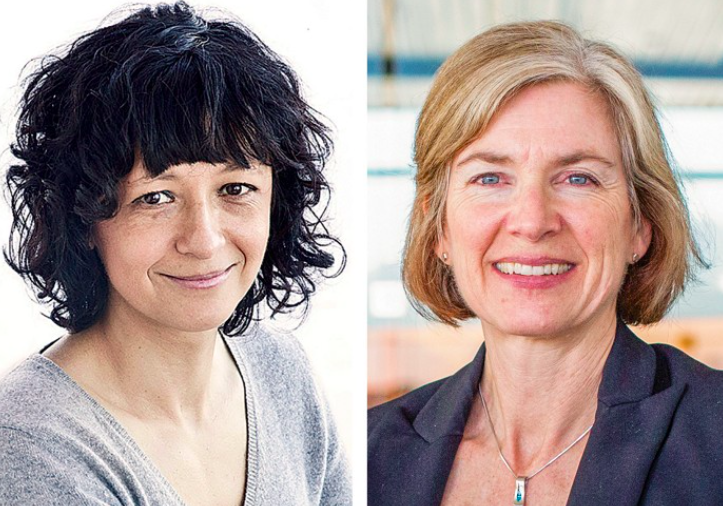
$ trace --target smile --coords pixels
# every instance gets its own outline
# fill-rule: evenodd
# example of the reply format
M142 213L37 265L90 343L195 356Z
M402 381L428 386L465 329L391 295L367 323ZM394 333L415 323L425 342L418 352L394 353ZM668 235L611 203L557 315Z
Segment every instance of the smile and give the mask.
M205 289L212 288L221 284L226 280L235 264L233 264L224 270L195 276L185 277L179 277L168 275L163 275L182 287L193 289Z
M569 271L573 266L572 264L564 263L554 263L534 266L525 264L506 262L499 262L494 264L497 270L505 274L515 274L525 276L544 276L564 274L564 273Z

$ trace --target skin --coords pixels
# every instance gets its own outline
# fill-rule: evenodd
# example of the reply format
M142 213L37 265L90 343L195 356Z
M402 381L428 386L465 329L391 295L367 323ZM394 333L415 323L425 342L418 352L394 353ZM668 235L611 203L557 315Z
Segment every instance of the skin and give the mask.
M246 467L246 421L244 384L233 359L217 331L253 283L261 264L269 234L272 176L270 168L258 164L249 169L203 163L175 165L156 178L150 178L139 161L121 184L119 191L121 205L116 216L95 226L92 239L107 271L110 287L107 311L99 322L83 332L64 337L45 353L119 421L187 505L240 505L244 494ZM209 282L215 286L200 288L190 277L223 272Z
M593 423L602 370L615 336L617 293L634 254L643 257L650 243L650 226L645 220L639 228L634 225L620 150L609 111L602 97L574 83L551 83L526 88L499 111L487 129L451 162L444 231L436 252L441 259L445 252L462 296L472 311L480 318L488 350L481 385L503 453L518 475L529 475L548 462ZM481 401L476 398L446 487L444 504L510 504L514 488L514 477L500 460ZM527 484L527 505L563 504L567 500L587 438ZM503 274L495 265L502 260L524 263L569 263L573 268L564 275L532 278Z

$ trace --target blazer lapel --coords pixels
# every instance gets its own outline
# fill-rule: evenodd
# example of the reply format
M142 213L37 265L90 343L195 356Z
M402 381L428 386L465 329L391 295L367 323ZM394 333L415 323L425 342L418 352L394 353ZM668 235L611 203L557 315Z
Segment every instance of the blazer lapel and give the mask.
M653 349L635 336L624 324L619 323L614 344L605 366L599 393L596 420L578 470L567 505L624 505L638 504L645 485L648 473L665 438L679 402L685 389L685 385L671 386L666 365L662 362L658 363Z
M436 506L441 503L446 483L463 434L466 422L475 396L476 386L481 377L485 354L485 347L483 343L472 362L446 381L428 401L414 420L413 427L423 441L418 441L418 448L414 453L419 457L413 462L409 462L410 468L404 476L411 481L405 489L415 492L406 504L417 506Z

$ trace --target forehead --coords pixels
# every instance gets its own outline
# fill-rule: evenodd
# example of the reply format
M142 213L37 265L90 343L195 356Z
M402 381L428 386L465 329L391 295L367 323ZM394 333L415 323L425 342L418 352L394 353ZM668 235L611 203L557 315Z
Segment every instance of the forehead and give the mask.
M156 181L186 181L199 178L216 176L234 172L241 171L248 175L252 175L270 173L269 167L257 162L251 162L248 168L232 163L219 164L203 162L185 163L171 166L167 170L155 177L151 175L141 161L136 161L127 177L126 175L125 181L128 186L132 186L139 185Z
M552 156L563 156L571 152L596 152L619 160L619 146L608 104L602 95L576 83L559 82L534 85L522 90L499 110L481 136L473 141L474 148L486 147L507 152L511 155L524 151L537 150ZM469 150L469 145L462 153Z

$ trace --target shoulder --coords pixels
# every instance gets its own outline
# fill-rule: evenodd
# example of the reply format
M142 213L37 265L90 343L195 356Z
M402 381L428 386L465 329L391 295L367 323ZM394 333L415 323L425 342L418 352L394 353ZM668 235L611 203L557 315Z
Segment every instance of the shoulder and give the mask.
M406 431L410 430L413 423L419 413L429 400L450 378L448 377L422 386L400 397L370 409L367 414L368 428L368 437L370 442L379 439L385 439L390 432Z
M719 474L722 466L720 457L723 453L723 439L720 434L720 430L723 425L723 371L713 369L701 363L674 347L656 344L652 346L656 356L656 379L653 396L664 395L667 390L674 389L680 391L665 441L658 457L659 469L675 469L683 461L694 460L698 462L706 462L708 471L699 473L699 477L702 481L706 473L714 470Z
M474 397L477 384L482 373L485 354L484 343L479 349L473 360L452 375L420 387L396 399L371 409L368 413L368 440L370 445L391 440L403 435L420 435L425 438L435 438L443 436L457 435L462 431Z
M80 389L73 388L73 383L62 370L49 360L40 355L33 355L8 374L0 383L0 427L30 432L49 430L58 425L60 421L77 416L79 410L84 410L87 406Z
M711 414L723 421L723 371L712 368L700 362L674 347L663 344L653 344L652 347L656 355L657 367L656 383L660 385L680 385L685 387L680 408ZM656 384L656 389L661 388Z
M239 366L247 388L257 406L269 413L278 411L288 417L299 416L303 419L317 419L319 423L326 424L326 409L324 399L316 384L310 363L304 350L296 338L291 333L273 332L260 325L254 325L247 332L240 336L226 339Z
M80 504L91 496L98 499L103 498L105 504L115 504L108 491L89 478L88 435L92 433L93 412L79 390L74 389L72 383L56 365L40 355L34 355L21 364L0 382L0 487L0 504Z
M240 336L227 338L227 342L237 361L241 362L250 381L270 387L276 386L294 391L301 388L311 394L315 393L315 384L310 363L304 349L294 335L289 333L271 331L260 325L254 325L247 332Z
M280 365L289 367L302 366L305 371L309 371L309 364L307 356L299 342L292 333L272 331L261 325L257 324L252 326L242 335L233 337L227 337L227 342L232 349L250 360L270 360L274 363L268 367L277 370Z
M274 481L269 487L275 488L286 477L284 488L288 493L300 479L306 482L303 486L310 503L329 504L349 504L351 492L349 474L334 422L322 391L317 387L308 358L299 341L291 333L273 332L256 324L243 335L226 339L239 366L247 392L247 409L250 434L258 428L259 454L271 472L264 480ZM280 495L276 498L282 503L294 500Z

